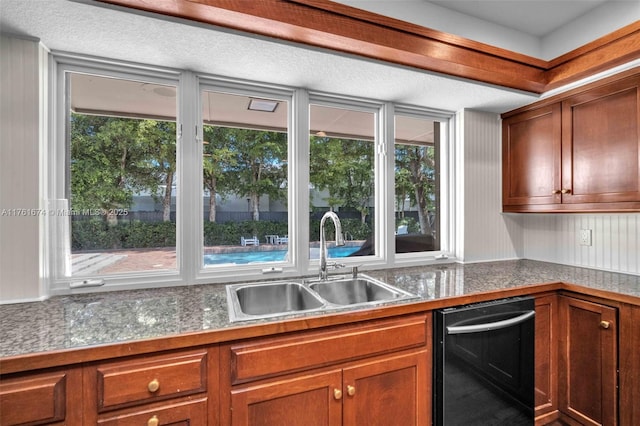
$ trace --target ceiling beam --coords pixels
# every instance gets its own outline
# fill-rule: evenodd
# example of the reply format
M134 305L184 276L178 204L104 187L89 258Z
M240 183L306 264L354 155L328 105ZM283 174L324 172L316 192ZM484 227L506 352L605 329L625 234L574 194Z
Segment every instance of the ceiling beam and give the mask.
M373 13L325 0L98 0L106 3L148 11L316 47L323 48L405 66L539 94L640 57L640 21L632 24L551 61L543 60Z

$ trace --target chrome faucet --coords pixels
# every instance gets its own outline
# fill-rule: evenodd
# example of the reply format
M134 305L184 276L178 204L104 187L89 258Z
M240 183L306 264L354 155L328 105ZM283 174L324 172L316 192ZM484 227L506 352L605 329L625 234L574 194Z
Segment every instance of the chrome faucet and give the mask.
M327 251L324 224L327 218L329 218L333 221L335 229L335 241L337 246L344 246L345 243L341 228L341 224L337 214L331 211L327 211L323 216L320 222L320 257L319 280L327 280Z

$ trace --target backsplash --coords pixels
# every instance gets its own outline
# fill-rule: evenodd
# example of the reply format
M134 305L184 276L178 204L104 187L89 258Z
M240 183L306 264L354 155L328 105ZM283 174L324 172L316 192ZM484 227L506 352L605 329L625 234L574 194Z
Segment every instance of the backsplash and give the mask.
M640 213L613 214L531 214L523 215L522 222L524 233L524 258L584 267L604 269L610 271L640 275ZM592 245L587 247L579 244L580 229L592 229Z

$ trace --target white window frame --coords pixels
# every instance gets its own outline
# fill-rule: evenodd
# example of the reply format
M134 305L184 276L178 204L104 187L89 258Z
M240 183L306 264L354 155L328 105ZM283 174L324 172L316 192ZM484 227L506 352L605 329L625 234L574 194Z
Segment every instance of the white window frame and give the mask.
M440 250L427 252L403 253L395 253L395 244L391 248L394 266L407 266L422 265L439 261L455 261L454 241L455 199L453 192L455 177L455 158L453 149L455 122L455 116L450 112L408 105L396 105L390 118L395 123L395 116L404 116L419 119L436 121L440 123L439 148L439 160L440 166L439 189L440 226L438 230L440 237ZM393 123L394 134L389 149L389 156L392 160L389 165L392 171L391 186L393 192L395 188L394 178L395 160L395 126ZM395 220L392 204L391 209L391 219ZM393 235L395 228L394 220L391 224Z
M183 86L183 75L179 71L65 53L55 53L52 57L50 73L51 77L50 83L53 96L52 122L48 150L47 186L44 192L44 205L49 209L69 211L68 194L69 153L67 143L68 91L66 74L70 72L164 84L175 85L180 96ZM184 220L182 213L178 208L176 224L176 270L146 271L130 273L75 277L71 275L70 224L69 216L48 215L43 228L47 239L45 249L48 271L50 293L54 295L69 293L72 287L78 286L75 292L140 288L179 285L185 283L183 254L180 242ZM178 134L176 151L178 175L184 169L180 164L180 152L182 143ZM178 179L176 197L179 203L185 188L182 179ZM179 101L176 106L176 124L180 128L181 106Z
M389 171L385 163L387 156L385 146L388 145L387 118L388 114L387 110L388 104L363 98L349 97L319 92L310 92L307 110L308 112L311 104L316 105L370 113L374 115L374 139L373 143L374 153L374 226L372 230L375 237L375 255L340 258L340 262L347 268L355 266L365 266L372 269L386 267L390 264L387 246L387 239L382 236L387 234L388 229L385 197L388 192L386 184ZM311 272L317 272L319 267L319 260L312 260L310 264ZM307 157L308 157L310 129L307 129L306 136ZM305 189L307 193L307 205L308 203L308 188L309 172L307 167L306 173L307 185ZM308 257L309 245L307 240L305 256Z
M295 90L284 86L262 85L251 82L204 75L198 75L197 80L197 112L194 116L198 135L203 135L203 126L201 96L202 91L209 91L269 99L279 99L287 102L288 108L287 116L288 204L289 255L286 261L243 265L204 267L203 202L202 191L199 195L191 210L198 212L197 218L190 215L191 221L195 224L186 244L198 247L190 266L192 271L196 271L193 281L197 283L228 282L243 280L255 280L285 276L293 276L301 274L297 250L301 239L295 237L296 229L300 229L299 211L294 207L300 204L299 197L300 177L299 147L297 143L296 123L297 99ZM200 189L202 186L202 137L196 137L196 151L193 156L198 163L186 168L193 173L192 180L197 180Z
M253 82L187 71L163 68L60 52L54 52L50 64L51 118L48 141L42 161L47 175L43 204L49 208L69 208L58 200L66 198L67 154L67 101L65 72L76 72L176 85L178 89L177 110L177 204L176 237L177 271L145 271L104 276L74 277L65 276L65 268L70 268L69 218L48 217L42 222L41 231L44 236L44 262L48 274L50 295L71 293L70 284L86 280L89 285L105 280L104 287L79 288L72 292L86 292L196 284L273 279L316 274L319 262L309 260L309 166L310 104L374 113L375 120L375 215L376 255L340 259L347 266L362 266L365 270L418 265L455 260L455 160L454 143L455 115L450 112L290 87ZM200 95L204 89L251 96L273 97L288 101L288 179L289 260L270 264L205 268L203 262L202 131L202 111ZM441 251L395 254L395 222L394 201L395 133L395 115L404 115L441 122L440 165L440 215Z

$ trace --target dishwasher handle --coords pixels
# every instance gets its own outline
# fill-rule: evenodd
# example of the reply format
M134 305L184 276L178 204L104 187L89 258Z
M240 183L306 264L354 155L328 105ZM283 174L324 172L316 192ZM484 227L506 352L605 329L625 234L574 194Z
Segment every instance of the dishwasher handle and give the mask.
M531 310L524 313L518 316L504 320L488 323L459 326L448 326L446 327L448 335L463 334L490 331L510 327L522 323L535 316L535 311Z

